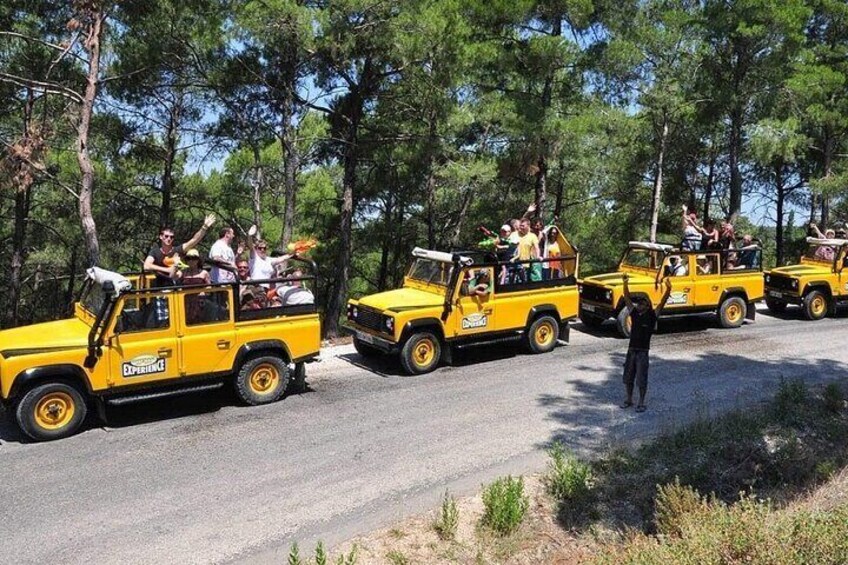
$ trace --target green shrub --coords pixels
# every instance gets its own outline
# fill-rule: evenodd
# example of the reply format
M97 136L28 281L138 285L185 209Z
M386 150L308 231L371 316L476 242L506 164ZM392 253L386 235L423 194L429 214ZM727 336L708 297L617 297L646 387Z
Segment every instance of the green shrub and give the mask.
M695 515L701 514L707 510L708 504L696 490L686 485L681 485L679 477L675 477L674 482L663 486L658 486L655 504L655 520L658 532L662 534L680 536L684 529L684 523Z
M444 540L451 540L455 539L458 525L458 520L459 514L455 498L446 491L442 500L440 511L439 515L433 526L440 538Z
M561 503L585 500L589 494L594 480L591 467L586 463L580 461L560 443L556 442L548 451L550 459L548 463L548 470L543 479L547 492L556 500Z
M397 550L393 550L386 553L386 558L394 565L407 565L409 562L408 558L401 552Z
M484 507L484 513L482 517L482 523L500 535L506 535L516 530L523 520L529 505L529 499L524 493L523 477L506 476L498 479L484 488L482 495Z
M827 411L834 413L839 413L844 406L845 399L843 391L838 383L830 383L823 389L823 402Z
M354 544L350 551L347 555L343 554L339 555L336 561L336 565L355 565L358 559L358 550L357 545Z
M781 380L779 388L774 400L774 408L778 417L785 421L791 420L795 413L797 408L804 404L807 396L807 391L805 383L797 378L791 381Z
M315 551L315 561L316 565L327 565L328 558L323 542L319 540L316 546Z
M294 542L291 547L288 557L288 565L303 565L303 562L300 557L298 543Z

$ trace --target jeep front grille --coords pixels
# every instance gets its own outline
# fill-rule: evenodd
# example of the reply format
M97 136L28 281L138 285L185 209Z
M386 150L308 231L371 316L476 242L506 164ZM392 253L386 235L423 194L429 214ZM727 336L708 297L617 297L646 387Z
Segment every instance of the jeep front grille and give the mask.
M770 288L788 291L797 291L797 286L793 286L793 279L790 277L782 275L770 274L766 285Z
M383 323L384 316L380 312L366 308L361 306L357 306L357 316L353 319L356 323L364 327L380 332L385 332L386 329Z
M606 304L611 304L611 298L608 298L608 293L612 294L608 289L594 285L584 284L582 288L581 298L589 301Z

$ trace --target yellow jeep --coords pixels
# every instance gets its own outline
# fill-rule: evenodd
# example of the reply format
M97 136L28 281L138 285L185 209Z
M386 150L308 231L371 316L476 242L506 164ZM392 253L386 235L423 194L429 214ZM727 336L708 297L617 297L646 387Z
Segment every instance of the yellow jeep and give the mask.
M771 312L783 312L789 304L800 305L805 317L810 320L818 320L835 311L838 306L848 303L848 273L844 272L848 251L848 240L807 238L807 250L800 260L800 264L772 269L765 273L766 304Z
M70 435L79 429L92 406L105 418L105 405L171 396L219 387L230 381L241 400L254 406L280 399L291 378L304 379L304 363L316 359L320 344L320 324L315 303L291 305L267 302L262 309L243 310L239 284L149 288L150 276L125 276L92 267L88 274L73 318L0 331L0 397L25 434L35 440L52 440ZM265 291L299 286L314 276L256 282Z
M630 311L624 305L622 275L627 272L630 276L629 285L632 295L645 295L655 308L664 295L663 278L671 277L673 289L660 317L716 312L722 327L740 327L746 318L754 320L755 314L755 303L763 298L762 251L757 245L735 250L710 250L694 251L677 249L672 245L634 241L629 243L616 272L588 277L579 282L581 321L589 327L598 327L609 318L614 318L617 332L624 337L630 336Z
M491 253L448 253L417 248L413 250L414 260L400 289L370 295L348 302L347 317L356 350L365 357L383 354L398 355L405 371L410 374L422 374L434 370L441 361L451 362L452 352L471 346L522 341L532 353L550 352L560 339L567 340L569 321L576 318L578 302L576 279L578 264L578 252L560 233L558 239L560 256L555 259L536 261L500 261ZM540 280L525 275L541 262L547 275Z

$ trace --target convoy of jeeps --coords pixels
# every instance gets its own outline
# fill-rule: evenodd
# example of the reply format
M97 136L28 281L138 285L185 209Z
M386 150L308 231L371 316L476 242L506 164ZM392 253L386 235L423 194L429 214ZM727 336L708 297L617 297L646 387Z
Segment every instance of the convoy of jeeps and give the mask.
M579 251L559 232L559 257L532 261L499 261L495 254L483 251L442 252L417 248L402 288L352 299L347 306L347 320L356 350L364 358L382 355L396 356L407 374L422 375L451 360L455 352L469 347L516 342L532 353L547 353L569 337L569 323L578 317L587 327L597 327L611 319L622 337L630 334L630 319L623 295L623 275L628 274L631 296L645 295L655 307L662 299L666 278L672 287L661 317L714 313L722 327L734 328L755 317L755 304L764 298L770 311L783 312L789 304L800 305L807 320L818 320L848 301L848 239L811 239L799 264L762 272L762 250L755 244L741 249L688 251L664 243L630 242L615 272L578 279ZM238 283L150 288L151 275L121 275L93 267L88 274L72 318L0 331L0 399L25 435L37 441L59 439L76 433L92 408L104 420L106 406L196 392L229 384L243 403L256 406L281 399L291 381L304 382L305 364L317 359L320 346L320 321L316 304L276 304L272 307L241 309L244 288ZM314 265L310 275L252 282L269 291L283 285L315 283ZM528 276L534 268L540 262L544 276Z

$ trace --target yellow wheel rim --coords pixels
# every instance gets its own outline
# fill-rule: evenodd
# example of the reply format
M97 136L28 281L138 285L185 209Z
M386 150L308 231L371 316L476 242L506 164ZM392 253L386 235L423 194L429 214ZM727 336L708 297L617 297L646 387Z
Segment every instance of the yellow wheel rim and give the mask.
M60 429L68 424L73 418L76 411L75 403L72 397L68 394L64 392L52 392L41 398L37 403L34 410L34 415L36 423L43 429L54 430Z
M535 329L534 339L539 346L544 347L548 345L553 341L554 335L554 329L552 324L548 322L543 322Z
M727 309L726 314L728 319L731 323L735 323L739 321L743 312L741 308L738 304L734 303L729 305Z
M257 394L268 394L274 391L280 382L280 373L274 365L268 363L264 363L257 366L250 375L249 384L252 391Z
M425 367L429 365L433 362L435 355L435 345L430 339L426 338L420 340L415 346L413 350L413 360L418 367Z
M811 303L811 309L814 315L818 316L824 313L825 309L825 299L821 296L816 296Z

